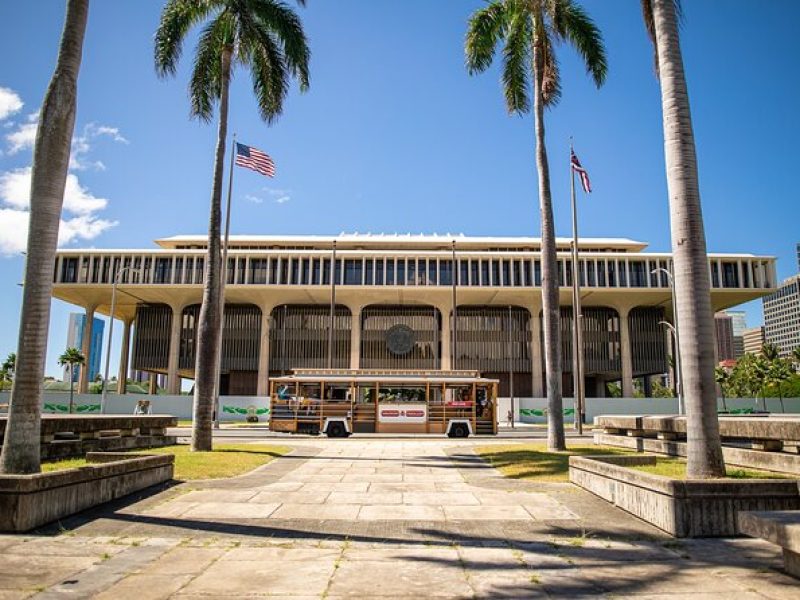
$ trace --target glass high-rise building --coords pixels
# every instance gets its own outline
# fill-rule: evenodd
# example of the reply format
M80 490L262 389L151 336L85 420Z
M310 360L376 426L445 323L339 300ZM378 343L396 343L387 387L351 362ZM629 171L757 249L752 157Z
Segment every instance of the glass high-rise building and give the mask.
M92 329L92 335L89 356L85 357L88 370L88 381L94 381L100 372L103 343L104 321L98 318L94 318ZM69 318L67 341L67 348L73 347L81 350L83 346L83 337L85 329L86 317L85 313L70 313ZM69 381L69 367L64 367L64 381ZM77 383L79 376L79 369L75 368L73 375L73 381Z

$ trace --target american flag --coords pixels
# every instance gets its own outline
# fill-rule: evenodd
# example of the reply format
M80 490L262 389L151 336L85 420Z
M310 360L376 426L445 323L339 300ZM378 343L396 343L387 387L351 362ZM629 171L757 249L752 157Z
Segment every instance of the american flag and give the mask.
M246 167L266 176L271 177L275 177L275 166L273 161L269 155L255 148L244 145L236 142L236 151L235 164L238 166Z
M573 171L579 174L582 186L585 193L591 193L591 184L586 169L583 168L578 158L571 149L571 166Z

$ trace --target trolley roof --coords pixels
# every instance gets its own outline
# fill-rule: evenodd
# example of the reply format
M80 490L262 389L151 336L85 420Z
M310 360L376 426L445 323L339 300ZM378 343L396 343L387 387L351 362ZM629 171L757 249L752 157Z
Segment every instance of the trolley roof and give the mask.
M477 383L488 384L499 383L499 380L481 377L480 373L476 371L437 371L375 370L323 369L318 370L306 369L294 369L293 374L280 377L272 378L272 381L283 383L314 383L318 382L335 383L424 383L447 384L470 384Z

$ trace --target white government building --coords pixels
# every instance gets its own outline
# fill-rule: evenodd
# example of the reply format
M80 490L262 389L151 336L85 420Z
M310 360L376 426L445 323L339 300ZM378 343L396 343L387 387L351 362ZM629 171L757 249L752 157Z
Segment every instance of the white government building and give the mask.
M224 395L267 395L269 378L301 368L334 368L443 370L470 369L501 381L500 396L508 395L511 380L517 397L543 397L543 364L541 334L541 255L539 238L414 235L341 234L337 236L234 235L230 237L220 393ZM113 274L120 272L114 318L121 320L120 393L129 367L167 376L169 394L179 393L182 378L194 378L196 323L202 298L206 236L184 235L157 240L155 249L72 249L58 251L53 296L85 309L88 316L110 313ZM585 238L579 241L587 397L605 396L607 382L621 382L623 396L633 396L633 379L667 373L670 341L660 320L672 320L669 278L652 270L671 267L671 254L646 252L647 244L627 239ZM772 293L776 288L775 257L746 254L709 254L713 310L722 310ZM557 239L562 311L564 394L571 395L571 239ZM400 325L408 345L386 343ZM332 345L328 344L332 295L336 297ZM335 245L335 281L330 278ZM88 382L83 378L78 389L85 391Z

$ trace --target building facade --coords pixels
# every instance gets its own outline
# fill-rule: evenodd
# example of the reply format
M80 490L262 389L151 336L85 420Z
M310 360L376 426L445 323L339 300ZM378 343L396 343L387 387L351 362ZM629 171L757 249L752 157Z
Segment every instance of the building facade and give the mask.
M726 312L722 311L715 314L714 318L715 324L715 333L717 362L730 361L735 360L734 340L732 319Z
M509 395L512 381L515 396L542 396L544 377L541 304L541 251L539 238L343 234L338 236L231 236L228 262L220 390L225 395L266 394L268 378L296 368L473 369L501 380L501 395ZM113 275L120 272L115 318L122 320L123 349L119 367L166 374L168 392L178 393L181 378L193 378L197 323L202 295L206 243L204 236L178 236L157 241L157 250L61 250L57 256L54 296L97 313L108 314ZM662 321L672 320L670 285L666 276L653 270L672 267L670 254L645 252L645 243L622 239L582 239L579 246L587 396L604 396L608 382L620 382L624 396L633 396L633 379L666 373L670 351ZM708 257L714 308L718 311L762 296L775 288L775 258L746 254L712 255ZM570 239L557 240L563 349L564 393L572 394L572 331Z
M746 329L743 335L744 347L744 352L747 354L752 354L757 355L761 354L765 339L764 329L763 325L758 327Z
M732 318L731 319L733 340L734 358L737 359L744 355L744 342L743 338L744 332L747 328L746 315L746 311L732 310L726 310L725 313Z
M86 361L84 369L75 368L71 379L76 382L80 379L79 374L86 369L86 375L89 382L94 381L100 372L103 343L104 321L98 318L94 318L91 333L87 338L90 342L88 346L88 353L84 341L84 334L87 329L86 324L87 315L83 313L69 313L67 340L67 348L76 348L82 351ZM64 369L63 381L70 381L70 369L67 365Z
M765 342L779 346L781 357L789 357L793 349L800 346L800 275L796 275L783 281L776 291L763 298L763 307L765 326Z

